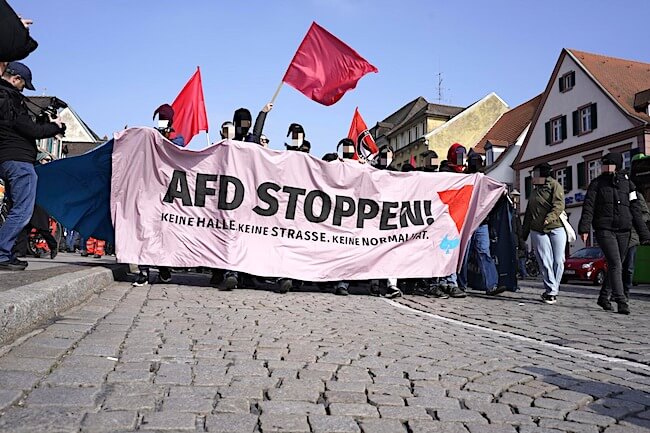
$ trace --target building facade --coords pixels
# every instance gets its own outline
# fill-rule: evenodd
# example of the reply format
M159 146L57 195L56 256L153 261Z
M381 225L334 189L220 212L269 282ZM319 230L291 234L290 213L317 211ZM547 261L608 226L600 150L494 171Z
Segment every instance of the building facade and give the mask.
M519 153L513 164L516 173L515 182L522 194L522 212L525 208L531 189L531 179L530 172L535 165L544 162L551 164L556 180L564 187L566 210L572 225L576 229L581 215L582 203L589 183L600 174L600 159L604 154L614 151L622 153L624 157L624 168L630 168L631 158L635 153L646 153L650 147L650 118L647 101L643 103L643 96L650 88L650 64L599 55L564 48L561 53L534 116ZM584 247L583 240L579 239L569 246L571 251ZM591 233L586 245L593 245L593 233Z

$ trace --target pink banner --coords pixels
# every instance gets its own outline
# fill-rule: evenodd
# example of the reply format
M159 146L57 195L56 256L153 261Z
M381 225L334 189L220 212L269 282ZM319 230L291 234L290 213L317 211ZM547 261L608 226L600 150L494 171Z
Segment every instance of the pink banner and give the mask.
M180 149L151 128L132 128L116 134L112 161L111 211L116 234L116 254L119 262L177 267L204 266L241 271L267 277L286 277L310 281L350 280L393 277L400 278L446 276L456 271L466 242L505 190L505 186L480 174L465 175L452 173L396 172L380 170L354 160L326 162L305 153L269 150L252 143L225 141L200 151Z

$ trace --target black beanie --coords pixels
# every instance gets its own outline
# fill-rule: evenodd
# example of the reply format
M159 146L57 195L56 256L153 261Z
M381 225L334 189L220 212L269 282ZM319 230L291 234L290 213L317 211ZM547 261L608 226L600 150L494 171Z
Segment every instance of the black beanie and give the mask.
M548 177L551 175L552 169L551 165L548 163L544 162L535 166L533 169L535 172L535 170L539 171L541 177Z
M608 165L615 165L617 170L621 169L623 165L623 158L621 154L616 152L610 152L601 159L602 163Z
M233 119L233 123L235 123L235 125L239 125L241 121L246 121L244 120L252 121L252 117L250 112L248 109L244 108L238 108L234 113Z

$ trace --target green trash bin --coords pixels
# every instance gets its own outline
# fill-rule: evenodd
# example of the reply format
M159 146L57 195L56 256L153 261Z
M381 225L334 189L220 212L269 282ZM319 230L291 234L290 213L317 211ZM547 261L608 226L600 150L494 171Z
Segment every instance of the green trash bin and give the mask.
M639 245L637 248L635 264L635 269L633 279L633 284L646 284L650 283L650 246L643 245Z

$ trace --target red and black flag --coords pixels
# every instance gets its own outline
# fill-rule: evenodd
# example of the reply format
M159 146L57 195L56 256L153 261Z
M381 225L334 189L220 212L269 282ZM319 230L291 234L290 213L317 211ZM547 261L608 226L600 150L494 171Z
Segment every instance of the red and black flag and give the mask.
M368 157L379 152L379 150L363 119L360 114L357 107L354 114L348 136L355 144L355 157L352 159L359 159L359 157L367 158Z

